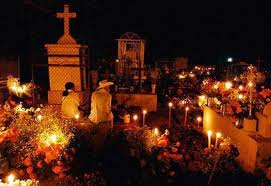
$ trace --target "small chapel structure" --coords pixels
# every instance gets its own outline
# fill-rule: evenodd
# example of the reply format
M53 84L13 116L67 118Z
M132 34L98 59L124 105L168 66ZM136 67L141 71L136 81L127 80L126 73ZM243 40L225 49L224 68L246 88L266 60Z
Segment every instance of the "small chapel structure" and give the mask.
M130 32L125 32L118 40L117 38L118 44L118 57L116 67L116 74L123 77L128 78L140 80L146 79L146 77L144 74L144 66L145 44L145 40L141 39L136 33Z
M64 32L56 44L45 44L45 49L46 47L48 57L49 75L49 86L50 88L48 92L48 103L56 105L62 103L62 91L64 90L64 86L66 82L73 82L75 85L75 89L78 93L80 97L81 104L85 104L89 100L90 94L89 88L88 69L89 65L88 50L88 46L79 44L76 41L70 34L70 18L76 18L76 13L69 12L69 5L64 5L64 12L60 13L57 13L56 17L64 20Z

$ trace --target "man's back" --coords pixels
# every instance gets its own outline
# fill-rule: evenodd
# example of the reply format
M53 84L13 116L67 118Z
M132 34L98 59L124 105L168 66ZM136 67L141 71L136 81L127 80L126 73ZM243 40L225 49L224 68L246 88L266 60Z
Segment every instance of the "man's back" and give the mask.
M113 119L113 116L111 110L111 104L112 96L107 92L103 89L99 89L92 94L91 99L91 112L89 118L92 122L97 123L105 121L109 121Z

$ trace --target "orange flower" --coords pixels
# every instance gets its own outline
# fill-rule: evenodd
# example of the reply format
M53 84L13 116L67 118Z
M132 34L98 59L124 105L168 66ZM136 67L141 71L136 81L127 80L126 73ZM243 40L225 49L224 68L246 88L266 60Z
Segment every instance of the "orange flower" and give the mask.
M33 167L31 166L27 168L26 171L29 175L33 173Z
M37 179L37 175L34 173L33 173L29 175L30 179Z
M18 172L20 176L23 176L25 174L24 170L20 169Z
M242 111L242 109L239 105L236 109L236 110L237 113L241 113Z
M52 168L52 170L55 174L59 174L63 172L63 167L61 166L56 166Z
M268 89L264 89L258 94L260 95L264 98L268 97L270 94L270 90Z
M58 156L56 152L51 150L51 151L46 152L45 155L47 159L53 160L57 158Z
M12 129L11 127L10 134L12 135L16 135L18 130L17 129L13 127Z
M24 161L24 165L29 166L33 165L32 164L32 162L31 157L27 157Z
M42 149L39 145L34 152L35 155L37 155L41 154L43 150Z
M40 159L37 163L37 167L40 168L42 168L43 164L41 160Z
M0 136L0 144L3 142L4 138Z
M46 164L50 164L52 160L53 159L50 159L46 157L44 160Z

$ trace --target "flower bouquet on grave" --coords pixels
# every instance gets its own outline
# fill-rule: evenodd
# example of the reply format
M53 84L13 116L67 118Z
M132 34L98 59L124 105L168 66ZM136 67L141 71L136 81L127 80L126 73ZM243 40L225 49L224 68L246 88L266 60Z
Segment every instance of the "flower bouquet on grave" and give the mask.
M214 101L214 99L219 97L221 93L220 92L221 83L210 78L208 78L204 80L203 81L201 85L201 91L203 94L203 95L207 96L207 105L210 106L211 106Z
M71 141L73 137L71 120L66 120L59 118L59 114L50 107L40 109L36 109L39 111L29 114L29 112L17 113L18 116L14 117L9 127L4 131L5 137L3 141L0 145L1 152L4 152L3 156L10 159L10 169L16 169L21 177L29 177L33 179L40 177L44 178L50 176L52 172L60 177L64 176L68 170L69 165L72 160L76 150L72 148ZM40 114L43 119L37 119Z
M258 93L257 98L257 111L263 112L261 111L263 111L265 106L269 103L271 102L271 89L265 88L264 88Z

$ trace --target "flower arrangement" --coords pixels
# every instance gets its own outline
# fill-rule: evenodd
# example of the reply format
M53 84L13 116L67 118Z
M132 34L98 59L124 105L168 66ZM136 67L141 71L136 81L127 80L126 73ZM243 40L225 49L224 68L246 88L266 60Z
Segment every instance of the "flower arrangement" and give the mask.
M261 112L263 111L265 106L269 103L271 102L271 89L265 88L264 88L258 93L257 98L257 104L258 102L257 107L258 111L262 111Z
M20 86L20 81L19 83L18 79L17 79L12 76L8 76L7 79L7 86L10 92L11 93L12 93L20 97L25 94L25 95L29 96L31 94L31 90L32 84L30 83L25 84L21 85Z
M17 169L20 176L27 178L35 179L38 177L46 177L53 173L60 177L64 177L66 172L69 170L69 164L73 161L73 157L76 152L75 148L70 145L74 135L71 120L65 120L59 117L57 112L51 107L43 107L45 108L31 109L27 110L27 112L18 112L12 116L11 122L9 126L2 129L4 129L1 133L0 149L4 157L15 157L9 160L9 169Z
M171 135L167 129L163 135L156 135L152 129L145 127L145 128L126 131L124 132L127 137L127 141L130 147L130 155L138 160L141 167L147 167L155 164L159 167L154 171L159 171L159 175L173 177L182 172L201 172L208 175L212 170L215 160L220 152L222 156L221 161L217 170L221 172L225 171L224 168L230 165L234 168L234 160L238 155L238 151L231 144L228 138L221 140L220 145L218 149L210 149L206 147L207 144L203 143L205 137L200 134L197 131L183 128L176 130L174 128ZM148 156L156 158L153 158L148 159ZM144 135L136 135L140 133Z

